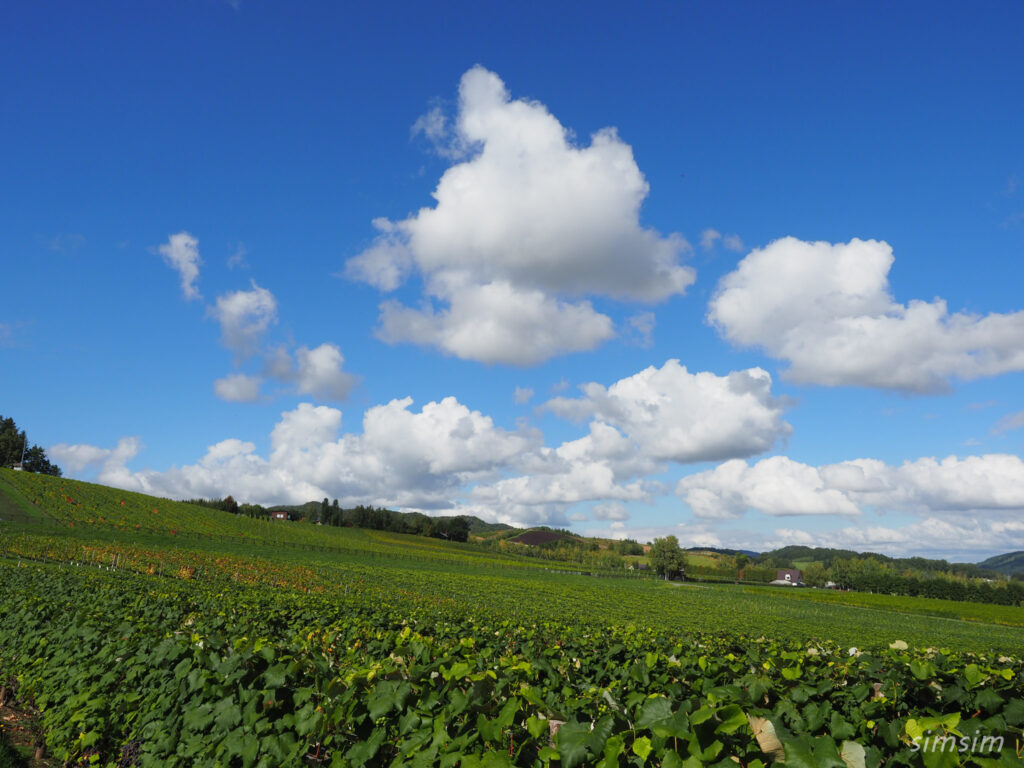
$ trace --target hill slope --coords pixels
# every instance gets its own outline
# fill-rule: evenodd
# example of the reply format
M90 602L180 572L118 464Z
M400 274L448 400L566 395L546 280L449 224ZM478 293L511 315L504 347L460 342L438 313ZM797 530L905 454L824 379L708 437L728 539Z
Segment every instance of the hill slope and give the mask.
M979 568L993 571L1009 575L1024 574L1024 550L995 556L987 559L977 564Z
M514 554L485 550L473 545L389 531L315 525L310 523L253 518L206 507L64 478L0 469L0 528L13 528L30 534L68 536L78 540L143 539L155 546L200 546L211 550L285 548L402 559L414 558L459 564L496 565L533 569L549 567L563 568L567 565L543 557L527 558Z

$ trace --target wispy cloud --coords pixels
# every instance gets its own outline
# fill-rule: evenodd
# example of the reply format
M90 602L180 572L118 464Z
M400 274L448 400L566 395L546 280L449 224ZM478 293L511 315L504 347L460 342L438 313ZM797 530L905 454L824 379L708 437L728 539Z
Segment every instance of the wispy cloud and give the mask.
M653 312L642 312L629 318L628 322L630 330L629 340L635 345L645 349L650 348L653 344L653 334L656 324L656 318Z
M513 399L516 404L526 404L534 395L534 390L531 388L527 388L516 386L513 395Z
M991 431L993 436L1017 429L1024 428L1024 411L1020 411L1015 413L1007 414L996 422Z
M201 262L198 247L198 240L187 232L183 231L170 236L167 243L158 247L156 251L162 256L165 263L178 272L180 279L183 296L187 300L201 299L201 296L196 285L199 275L199 266Z
M237 268L244 269L248 269L249 265L246 259L248 252L243 243L238 243L235 247L233 252L226 262L229 269L233 269Z
M73 253L86 245L86 239L84 235L76 233L68 233L66 234L58 234L45 239L46 244L49 250L59 253Z

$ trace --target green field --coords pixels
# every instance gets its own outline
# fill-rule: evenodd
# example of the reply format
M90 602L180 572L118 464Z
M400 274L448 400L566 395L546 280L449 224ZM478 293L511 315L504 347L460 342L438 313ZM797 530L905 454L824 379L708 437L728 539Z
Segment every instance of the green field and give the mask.
M119 766L440 765L766 766L1023 765L1010 748L1024 724L1024 612L1022 608L825 591L668 583L644 576L575 575L562 563L495 554L469 545L376 531L263 521L62 479L0 471L0 510L18 509L0 528L0 683L8 681L23 704L38 706L50 751L70 764ZM1004 735L1005 754L944 755L942 764L913 746L923 727L935 734Z

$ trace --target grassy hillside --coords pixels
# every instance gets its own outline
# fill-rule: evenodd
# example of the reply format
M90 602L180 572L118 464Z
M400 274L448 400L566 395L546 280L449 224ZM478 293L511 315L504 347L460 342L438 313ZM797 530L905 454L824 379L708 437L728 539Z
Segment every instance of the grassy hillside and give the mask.
M310 523L251 518L209 508L64 478L0 469L0 522L0 527L29 533L36 529L58 529L60 538L129 541L151 547L198 547L205 551L244 552L249 548L284 548L308 552L323 550L356 556L363 554L407 560L411 558L435 558L447 561L453 558L470 563L501 563L510 567L539 568L564 568L566 564L500 553L484 552L474 547L417 536L380 531L314 525Z

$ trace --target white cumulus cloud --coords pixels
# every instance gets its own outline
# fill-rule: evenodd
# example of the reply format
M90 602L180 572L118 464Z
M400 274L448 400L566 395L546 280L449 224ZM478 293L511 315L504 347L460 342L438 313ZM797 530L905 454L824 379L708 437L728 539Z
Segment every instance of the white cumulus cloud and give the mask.
M251 442L230 438L214 444L196 463L161 471L128 469L127 464L141 449L136 438L123 439L115 450L83 446L61 446L54 456L79 457L76 467L100 463L98 481L118 487L177 498L233 496L238 499L259 503L297 503L331 496L351 505L362 503L427 510L450 508L465 484L491 477L522 454L538 447L540 436L529 430L508 431L495 426L492 419L450 398L426 404L419 412L411 411L412 400L408 398L369 408L363 419L363 432L340 434L343 413L335 408L304 403L285 413L271 431L269 456L260 456Z
M791 426L783 420L783 403L771 394L771 375L758 367L721 376L708 372L691 373L676 360L669 360L660 368L651 367L606 387L597 383L582 384L583 398L553 398L543 407L565 418L578 419L589 417L619 429L638 445L642 455L657 459L688 463L752 456L767 451L791 433Z
M72 445L61 443L52 446L47 450L50 458L68 472L73 473L80 472L91 465L98 464L112 454L111 449L105 449L85 444L76 444Z
M859 459L815 467L780 456L764 459L751 466L740 460L726 462L713 469L683 478L677 485L677 492L699 518L735 518L752 509L770 515L856 515L868 510L884 512L900 511L923 515L944 515L956 517L965 513L1011 513L1019 517L1024 510L1024 462L1017 456L1006 454L988 454L979 456L937 458L925 457L894 466L875 459Z
M502 81L493 73L475 66L460 81L458 114L450 126L442 114L432 111L415 126L437 144L449 131L450 156L466 154L443 174L433 195L437 204L399 221L375 219L376 242L346 264L346 274L389 292L415 272L423 277L424 306L412 309L390 301L382 306L380 337L391 343L405 341L435 346L457 357L492 362L532 364L562 353L593 348L614 334L611 320L580 299L586 295L655 302L683 292L695 280L694 270L679 263L689 246L679 235L664 236L639 224L639 209L649 190L630 149L610 128L595 133L587 147L574 145L568 132L541 103L511 99Z
M828 488L817 469L777 455L761 461L752 466L739 459L728 461L711 470L684 478L677 484L677 492L688 504L696 516L703 518L733 518L741 516L747 509L753 508L770 515L792 515L823 514L858 515L860 511L856 504L839 491Z
M952 377L968 380L1024 369L1024 311L980 316L963 313L950 314L944 300L896 302L889 291L888 274L894 260L891 247L883 241L853 239L849 243L805 242L789 236L749 253L734 271L723 277L709 306L708 318L726 339L739 346L761 346L769 355L789 362L788 377L797 382L831 386L854 385L924 393L946 390Z
M449 397L414 410L409 397L369 408L363 416L361 432L341 433L342 411L308 402L282 414L270 435L270 454L262 457L249 442L228 438L210 447L205 456L191 464L162 471L128 469L127 463L138 451L138 442L124 445L120 451L81 446L60 453L76 460L75 467L99 465L99 481L120 487L179 498L231 496L260 503L292 503L334 497L348 505L369 504L420 510L447 510L515 524L565 523L580 504L594 504L594 519L618 522L628 519L625 502L648 501L665 486L650 477L665 470L667 461L702 461L721 456L747 456L771 446L791 429L782 419L782 405L770 395L771 378L758 368L721 376L690 373L674 360L659 369L651 368L609 386L587 385L579 399L556 398L545 406L554 412L587 420L585 434L553 446L545 445L541 432L523 425L511 430L498 427L492 418ZM314 350L298 349L295 359L280 347L266 370L297 387L303 366L311 370L307 388L322 390L334 384L346 391L351 381L333 379L343 360L335 346L323 345ZM223 393L241 397L253 382L227 377Z
M49 456L70 473L78 473L89 467L98 465L102 466L101 474L102 482L119 487L127 487L115 480L122 480L128 473L124 465L142 450L142 442L136 437L120 438L115 448L103 448L86 444L67 444L63 443L52 446L48 449Z

